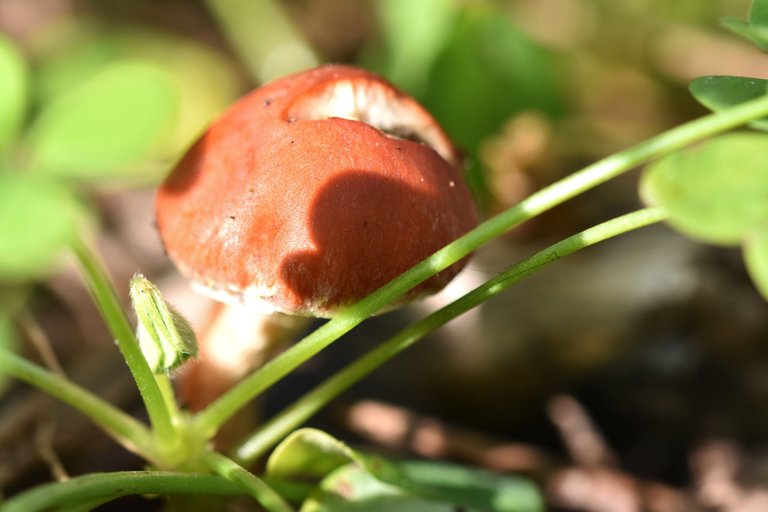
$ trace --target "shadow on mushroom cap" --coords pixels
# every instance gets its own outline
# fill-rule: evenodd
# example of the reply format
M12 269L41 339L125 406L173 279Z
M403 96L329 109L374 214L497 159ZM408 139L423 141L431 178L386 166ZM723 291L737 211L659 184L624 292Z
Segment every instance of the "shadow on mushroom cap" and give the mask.
M428 187L441 186L434 182L419 188L370 172L352 169L331 179L319 190L308 211L309 234L314 248L286 254L278 271L281 283L286 287L286 295L300 308L326 313L338 307L352 303L378 288L473 227L475 223L474 211L465 194L455 191L447 177L441 187L447 189L438 193L428 191ZM409 292L407 298L440 290L464 266L461 261Z

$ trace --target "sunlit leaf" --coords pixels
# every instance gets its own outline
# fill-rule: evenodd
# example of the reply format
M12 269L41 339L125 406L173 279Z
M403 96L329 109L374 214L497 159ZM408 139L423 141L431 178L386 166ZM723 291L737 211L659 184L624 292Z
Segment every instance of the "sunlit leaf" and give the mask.
M768 135L752 133L722 135L697 147L668 156L649 167L644 174L642 184L642 194L647 202L664 205L670 216L669 223L681 231L695 238L714 243L729 245L737 245L745 235L768 220Z
M714 111L719 111L762 96L768 93L768 80L755 78L728 76L703 76L692 81L689 88L693 96L706 107ZM763 130L768 130L768 120L761 120L750 124L751 126Z
M211 118L242 93L242 84L234 65L227 56L208 46L194 40L143 28L100 28L91 24L79 23L39 44L45 48L41 53L39 69L36 75L39 95L43 103L49 102L111 64L128 61L140 61L152 64L166 72L178 90L179 98L178 112L161 148L157 148L157 157L174 159L200 134Z
M336 469L351 462L363 468L379 480L397 484L402 481L402 476L393 464L381 458L354 449L326 433L316 429L305 428L296 431L290 435L274 450L267 463L266 477L283 481L291 481L303 483L318 483Z
M267 476L284 480L319 481L335 469L353 460L354 454L353 450L343 443L322 431L314 429L301 429L294 432L276 447L269 459L267 465Z
M79 86L47 105L34 124L29 144L33 168L43 173L79 180L94 180L129 175L143 170L137 164L152 153L173 121L178 105L178 91L166 73L154 66L139 62L124 62L108 66Z
M544 510L542 499L534 487L523 479L492 474L488 472L433 462L407 462L398 465L411 481L411 486L407 488L382 482L357 465L346 465L335 471L321 484L320 488L305 501L302 512L352 512L356 511L377 512L389 512L395 510L405 510L415 512L453 512L460 510L471 512L536 512Z
M27 67L21 55L10 41L0 35L0 152L4 151L12 140L16 137L24 117L27 99Z
M751 277L757 288L765 299L768 300L768 229L762 228L749 234L746 238L743 246L744 258Z
M0 280L15 282L41 277L50 271L62 250L76 233L85 217L84 209L70 191L52 181L37 177L22 176L9 173L0 173Z

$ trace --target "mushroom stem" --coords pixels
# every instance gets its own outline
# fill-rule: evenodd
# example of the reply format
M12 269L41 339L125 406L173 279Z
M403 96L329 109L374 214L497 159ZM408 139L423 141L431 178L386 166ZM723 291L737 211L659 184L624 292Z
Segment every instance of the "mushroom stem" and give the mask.
M213 307L212 318L198 337L199 349L198 358L187 365L180 376L179 385L179 396L191 411L199 411L225 392L254 369L258 368L285 348L309 323L310 318L255 311L239 304L226 304L216 303Z

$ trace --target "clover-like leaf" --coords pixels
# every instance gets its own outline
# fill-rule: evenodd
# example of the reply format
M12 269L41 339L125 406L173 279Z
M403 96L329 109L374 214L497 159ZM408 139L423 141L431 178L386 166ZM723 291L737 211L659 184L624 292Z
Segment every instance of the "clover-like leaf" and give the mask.
M301 429L288 436L274 451L267 464L267 478L284 482L319 483L318 487L305 502L301 512L398 510L421 511L455 511L458 506L465 510L509 512L532 512L542 510L542 501L535 487L526 480L453 465L434 462L392 462L352 448L322 431L311 429Z
M749 24L756 27L764 27L768 28L768 0L753 0L751 6L750 11L748 16Z
M768 93L768 80L755 78L728 76L704 76L693 80L689 86L690 93L702 104L713 111L719 111L762 96ZM768 119L763 119L749 124L755 128L768 131Z
M0 171L0 280L16 282L42 277L51 269L61 251L75 235L86 217L84 208L68 189L51 180L36 176L30 176Z
M650 166L645 172L641 185L641 194L646 202L662 205L669 213L669 223L687 235L712 243L727 245L738 245L743 237L768 220L768 135L753 133L739 133L726 135L713 139L698 146L669 156Z
M12 43L4 37L0 37L0 75L2 84L0 88L0 152L6 149L9 144L16 136L23 120L26 107L28 78L26 65L21 55Z
M726 17L721 20L722 25L734 33L750 41L764 51L768 51L768 30L764 27L752 25L748 23L738 19L730 17Z
M43 173L75 180L96 180L107 178L126 177L145 170L138 163L150 156L163 139L173 120L178 106L178 90L166 73L155 66L137 61L117 63L107 66L74 89L58 97L45 107L31 129L29 144L33 168Z
M526 480L518 477L497 475L489 472L436 462L415 461L398 463L398 467L409 482L408 486L398 486L379 480L360 466L346 465L333 472L305 502L300 512L343 512L408 510L414 512L453 512L460 510L471 512L536 512L544 510L543 500L534 486Z
M721 22L724 27L741 36L751 41L764 51L768 51L768 0L753 0L748 16L747 22L735 18L727 17L722 19Z
M306 428L295 431L291 434L277 446L268 460L266 469L268 477L286 480L319 481L335 469L353 460L355 454L353 450L345 444L326 433L315 429Z
M294 432L275 448L267 463L266 474L269 479L307 483L318 483L336 469L351 462L361 467L381 481L397 484L402 483L402 476L393 465L384 459L354 449L324 432L316 429L304 428Z

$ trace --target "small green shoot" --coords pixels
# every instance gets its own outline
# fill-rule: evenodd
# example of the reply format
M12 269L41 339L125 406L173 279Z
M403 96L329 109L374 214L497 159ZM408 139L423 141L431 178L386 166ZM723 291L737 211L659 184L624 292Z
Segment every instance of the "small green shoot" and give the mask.
M156 285L147 279L141 274L137 274L131 279L129 290L132 305L138 321L137 330L137 337L141 350L154 373L169 373L179 367L190 357L197 356L197 344L194 331L188 321L166 301Z

